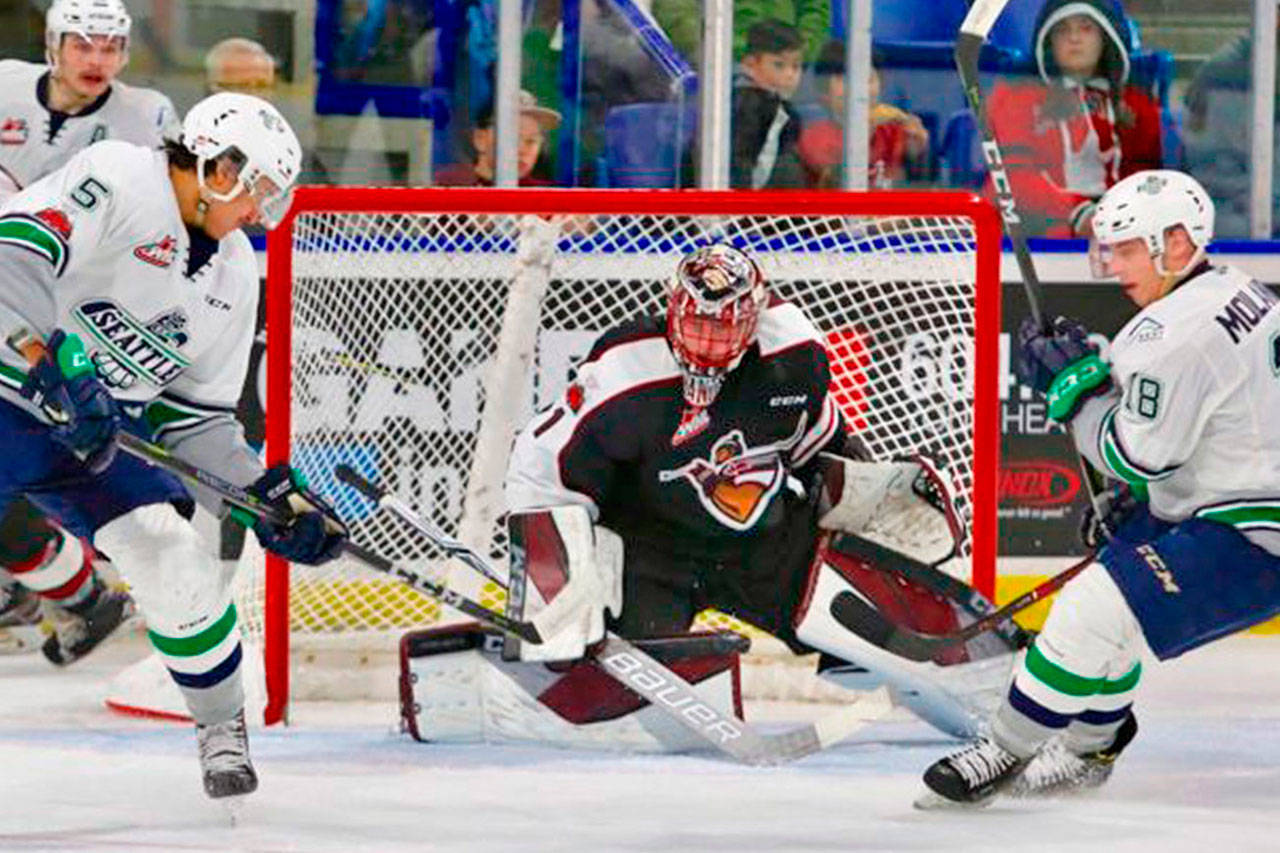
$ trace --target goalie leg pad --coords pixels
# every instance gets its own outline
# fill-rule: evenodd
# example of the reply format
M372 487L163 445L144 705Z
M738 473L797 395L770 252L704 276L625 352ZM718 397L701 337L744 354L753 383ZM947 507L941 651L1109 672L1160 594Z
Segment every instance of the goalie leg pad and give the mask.
M203 726L230 721L244 706L240 669L242 653L236 610L231 600L230 582L210 548L200 538L193 527L170 504L155 504L131 511L98 529L96 542L111 558L128 582L147 623L149 639L182 692L193 718Z
M853 631L833 614L832 601L843 593L853 594L879 610L881 606L908 619L910 623L932 632L957 628L951 606L940 607L931 594L918 591L903 594L910 586L885 590L884 583L898 584L877 579L875 570L851 557L820 547L812 568L806 592L794 616L795 633L802 642L852 666L831 665L829 657L822 677L851 689L864 689L876 680L889 686L895 700L941 731L957 737L974 737L987 717L999 706L1015 655L1011 650L980 660L956 660L948 665L910 661L891 653Z
M555 665L502 659L502 637L474 624L412 632L402 639L400 691L403 727L416 740L439 742L523 742L571 747L656 752L684 751L706 747L671 719L668 713L655 708L607 674L593 658ZM693 684L696 692L714 708L741 716L738 656L748 643L736 634L724 632L638 641L639 645Z

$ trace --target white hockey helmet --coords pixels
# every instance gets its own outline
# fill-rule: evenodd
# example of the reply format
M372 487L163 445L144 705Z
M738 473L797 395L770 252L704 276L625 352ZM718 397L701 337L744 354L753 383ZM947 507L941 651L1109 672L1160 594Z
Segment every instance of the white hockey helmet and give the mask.
M273 228L282 221L290 206L293 188L301 169L301 146L294 132L275 107L263 99L242 93L220 92L201 100L185 116L179 142L197 158L197 174L201 191L212 199L224 202L234 200L242 192L248 192L254 199L266 228ZM205 184L205 164L226 157L238 170L239 180L234 190L218 194Z
M74 34L86 39L96 35L102 35L112 38L121 37L127 47L131 29L132 19L121 0L53 0L46 14L45 34L47 59L50 65L54 65L54 58L63 35Z
M1183 172L1168 170L1146 170L1129 176L1112 186L1099 200L1092 219L1093 235L1091 257L1095 277L1109 277L1110 247L1128 240L1143 238L1159 274L1178 275L1195 266L1203 258L1214 231L1215 206L1208 194L1198 181ZM1163 263L1166 231L1176 226L1183 226L1197 251L1183 270L1165 270Z

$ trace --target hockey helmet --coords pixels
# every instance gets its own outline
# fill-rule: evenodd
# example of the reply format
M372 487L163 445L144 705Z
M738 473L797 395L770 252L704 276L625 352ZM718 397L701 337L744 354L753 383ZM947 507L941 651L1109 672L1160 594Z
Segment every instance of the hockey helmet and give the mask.
M1215 206L1207 192L1197 180L1182 172L1170 170L1147 170L1130 175L1113 186L1099 200L1092 219L1093 235L1090 252L1091 263L1095 277L1104 278L1110 275L1110 250L1114 245L1133 239L1143 239L1160 275L1178 275L1195 266L1203 258L1214 231ZM1163 263L1166 231L1176 226L1183 226L1197 250L1183 270L1165 270Z
M197 159L197 174L202 193L218 201L232 201L245 191L252 196L266 228L275 228L283 219L291 204L293 187L301 169L301 145L289 124L270 103L254 96L240 93L222 92L207 97L193 106L184 119L180 141ZM225 193L217 193L205 184L205 164L225 158L236 168L239 179L235 188Z
M74 34L87 39L96 35L123 39L126 47L130 36L132 20L122 0L54 0L47 11L45 29L46 57L50 65L54 64L57 48L63 35Z
M737 366L746 351L754 341L760 314L768 300L764 278L757 264L744 252L724 243L699 248L681 261L671 282L667 320L667 337L676 360L682 370L685 400L692 406L708 407L718 394L726 374Z

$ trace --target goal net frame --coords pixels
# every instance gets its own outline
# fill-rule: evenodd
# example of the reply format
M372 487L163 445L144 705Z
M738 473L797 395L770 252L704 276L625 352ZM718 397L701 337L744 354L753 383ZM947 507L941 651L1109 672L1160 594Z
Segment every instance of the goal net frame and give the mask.
M992 204L972 193L915 191L841 192L768 192L725 191L406 188L306 186L298 188L289 215L267 236L266 315L266 464L290 460L293 425L292 399L294 249L294 226L300 216L322 214L543 216L808 217L962 218L971 221L974 249L974 326L972 359L973 407L972 524L969 543L973 586L990 597L994 592L997 537L997 481L999 450L1000 221ZM290 672L290 565L283 559L267 554L261 619L266 690L265 723L284 721L287 712Z

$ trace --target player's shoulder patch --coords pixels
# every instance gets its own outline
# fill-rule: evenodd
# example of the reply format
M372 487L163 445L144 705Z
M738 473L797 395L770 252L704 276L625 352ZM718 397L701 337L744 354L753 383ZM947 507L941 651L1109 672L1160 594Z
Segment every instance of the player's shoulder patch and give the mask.
M14 212L0 216L0 244L14 246L41 257L51 265L55 275L61 275L67 265L70 254L69 240L72 233L72 223L66 213L57 208L45 208L32 213Z

